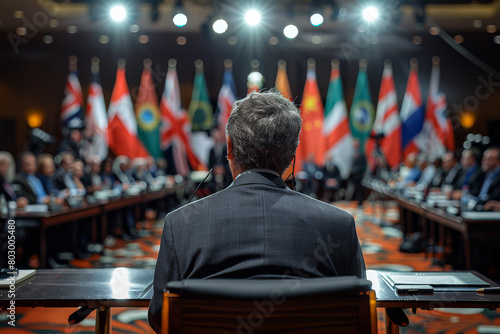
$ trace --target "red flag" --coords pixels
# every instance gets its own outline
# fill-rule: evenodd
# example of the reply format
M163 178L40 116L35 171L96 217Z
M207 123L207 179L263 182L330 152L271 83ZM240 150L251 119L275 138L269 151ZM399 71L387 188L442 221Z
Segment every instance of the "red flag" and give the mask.
M314 161L316 165L323 166L325 142L322 135L323 119L323 114L324 110L316 78L315 65L313 60L308 60L308 67L307 76L301 106L301 115L303 119L303 123L299 146L297 149L296 161L295 165L297 170L301 171L304 160L314 156Z
M392 67L390 62L386 62L384 68L378 102L375 122L371 134L374 136L383 136L380 140L380 148L390 168L398 165L401 161L402 149L401 124L397 104L397 99L393 76ZM372 151L375 149L376 141L372 138L367 141L366 148L368 163L373 167L374 162Z
M445 115L446 109L446 102L445 95L439 92L439 72L440 70L438 57L434 57L429 87L424 124L421 132L416 139L416 143L421 150L429 155L440 156L447 150L455 150L454 137L451 122Z
M143 157L147 157L149 154L140 141L137 136L137 124L133 106L126 80L124 66L118 66L116 80L112 95L108 113L109 126L108 130L109 134L109 148L117 155L124 155L130 158Z
M191 127L187 113L181 106L179 85L176 71L175 62L171 60L169 63L169 68L167 74L164 91L161 99L160 110L162 119L161 136L161 146L164 150L172 145L175 165L177 173L186 176L189 171L187 164L187 160L194 170L207 170L203 164L194 153L191 146Z

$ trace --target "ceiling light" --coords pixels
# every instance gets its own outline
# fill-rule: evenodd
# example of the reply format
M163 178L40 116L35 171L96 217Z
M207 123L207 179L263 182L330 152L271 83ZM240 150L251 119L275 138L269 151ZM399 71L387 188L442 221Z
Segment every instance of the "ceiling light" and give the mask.
M324 23L324 19L322 15L318 13L315 13L311 15L310 19L310 23L314 26L319 26Z
M186 15L183 13L177 13L173 18L173 23L178 27L183 27L186 25L188 20Z
M218 19L213 23L212 27L215 33L216 32L217 34L221 34L227 31L228 27L228 23L223 19Z
M261 19L261 15L257 10L253 9L248 11L245 14L245 20L249 25L253 26L258 25Z
M379 11L376 7L372 6L368 6L363 10L362 15L365 21L368 22L373 22L377 20L379 16Z
M298 29L295 25L289 24L291 25L287 25L283 30L284 36L290 39L294 39L298 34Z
M127 12L125 8L121 5L116 5L112 7L111 8L109 14L112 20L119 22L123 21L127 16Z

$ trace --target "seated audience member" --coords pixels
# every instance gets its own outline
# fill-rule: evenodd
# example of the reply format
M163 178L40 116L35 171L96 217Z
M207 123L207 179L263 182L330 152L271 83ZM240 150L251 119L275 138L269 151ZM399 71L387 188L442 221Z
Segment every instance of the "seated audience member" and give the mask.
M155 177L158 176L166 176L167 164L167 163L166 159L162 158L158 158L155 160L156 168L155 173Z
M484 205L487 209L491 205L490 201L500 201L500 147L491 147L484 152L481 165L482 166L482 170L485 174L484 179L477 197L478 199L478 205Z
M75 184L78 194L83 195L86 193L86 188L81 179L84 175L84 165L82 161L78 160L76 160L73 164L71 172L72 172L73 178L73 183Z
M54 176L53 181L55 188L59 190L68 189L75 189L76 185L74 184L72 171L75 160L74 156L70 152L64 151L59 154L59 157L56 156L56 158L60 158L59 167L58 167Z
M116 182L116 180L114 174L112 170L113 161L111 158L107 158L102 161L100 171L101 169L100 177L101 175L103 189L108 189L108 190L113 188Z
M50 195L56 195L61 191L56 189L53 182L53 178L55 174L55 166L53 158L50 154L41 154L38 158L38 171L37 176L40 180L44 188L46 193Z
M441 163L440 159L437 158L433 156L429 156L425 161L425 162L426 163L422 162L422 172L420 177L417 183L417 186L426 187L428 187L431 183L436 174L437 171ZM425 159L424 155L422 158Z
M151 174L148 167L148 163L147 159L138 157L140 158L134 158L132 165L132 177L137 181L141 181L145 182L149 184L153 182L154 178Z
M454 190L452 194L452 198L457 200L461 198L462 194L462 189L466 186L470 194L477 197L481 188L483 181L484 175L481 169L480 162L481 157L479 150L475 148L472 148L464 151L463 150L460 162L462 169L462 171L456 183L458 189Z
M374 162L371 167L367 169L366 177L387 181L390 170L389 166L388 166L386 158L381 150L373 150L373 158Z
M453 189L457 189L459 187L457 185L458 179L461 173L461 167L458 161L458 157L454 152L448 151L442 157L441 168L437 171L435 176L430 186L436 188L441 188L444 186L449 186L453 188Z
M307 174L307 178L303 186L302 192L306 194L311 196L315 196L317 188L316 173L321 169L316 165L315 160L315 155L311 152L303 163L303 171Z
M147 168L152 177L155 178L160 175L157 175L158 167L153 156L147 156L146 158L147 164Z
M116 180L120 182L124 191L131 185L135 183L135 179L132 176L132 170L130 160L127 156L117 156L113 162L112 169Z
M10 153L4 151L0 151L0 197L2 194L7 202L16 201L18 207L22 207L27 206L28 202L27 198L23 197L17 197L13 187L11 183L14 178L14 173L15 169L13 157Z
M86 188L88 193L92 193L95 191L101 190L103 185L103 181L101 177L101 158L97 155L92 155L86 158L86 163L84 176L80 179Z
M329 202L335 200L335 196L337 191L340 187L343 180L340 174L340 171L336 164L335 164L331 153L326 154L326 161L325 165L322 169L323 176L322 183L323 181L324 197L323 195L324 200Z
M409 154L408 155L405 160L405 164L408 169L408 171L401 182L399 184L400 187L411 186L415 185L416 183L419 179L422 171L420 166L422 166L418 163L419 159L418 154L414 152L413 152Z
M365 266L353 218L349 213L290 189L286 186L281 176L293 159L298 144L301 127L300 112L294 104L277 92L251 93L245 98L235 102L226 127L227 148L229 164L234 180L228 188L173 211L166 216L154 278L154 291L149 310L149 321L154 331L159 331L161 326L162 293L168 281L195 278L269 278L298 277L303 278L348 275L365 277ZM313 263L305 259L315 259Z
M44 188L39 178L35 176L37 165L37 158L32 152L22 152L19 159L20 163L20 172L13 181L14 189L16 189L16 197L25 197L28 201L29 204L49 204L49 197Z

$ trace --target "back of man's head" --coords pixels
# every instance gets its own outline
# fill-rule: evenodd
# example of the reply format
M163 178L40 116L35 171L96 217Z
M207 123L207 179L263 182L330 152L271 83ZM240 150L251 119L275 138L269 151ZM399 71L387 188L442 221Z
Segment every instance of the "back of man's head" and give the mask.
M232 149L233 163L241 170L253 168L267 168L282 174L289 165L296 151L302 122L299 111L293 103L276 91L252 93L245 98L235 102L226 126L226 134L232 140Z

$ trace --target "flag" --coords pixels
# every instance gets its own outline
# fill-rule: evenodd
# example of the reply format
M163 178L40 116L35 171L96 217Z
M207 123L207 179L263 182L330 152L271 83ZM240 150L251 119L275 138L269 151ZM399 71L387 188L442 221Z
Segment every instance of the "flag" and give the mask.
M401 139L401 126L397 104L398 102L393 77L392 66L390 62L385 62L380 89L378 102L375 121L371 133L373 137L379 137L380 149L386 160L389 167L392 168L398 165L401 161L402 146ZM372 167L375 163L373 156L373 151L376 147L376 139L370 138L367 142L366 149L368 162Z
M289 82L287 75L286 66L286 60L278 60L278 70L275 82L275 86L276 90L280 92L283 96L293 101L291 90ZM282 177L286 182L288 177L294 172L294 167L291 163L288 168L283 172Z
M278 70L275 82L275 88L285 97L293 101L292 93L291 90L287 74L286 65L286 61L282 60L278 60Z
M201 60L197 60L195 63L196 68L196 72L194 80L194 85L190 104L188 110L188 114L191 121L191 126L193 131L210 130L213 123L213 112L203 71L203 64Z
M339 168L342 178L347 179L350 173L354 153L352 139L347 112L347 108L343 94L342 84L339 69L339 64L338 60L333 60L329 85L326 99L324 120L323 127L323 135L325 139L325 160L329 157L334 161L335 165Z
M446 117L446 102L445 95L439 92L439 79L440 65L437 57L433 59L433 67L432 67L428 94L426 106L425 118L422 130L416 137L416 142L419 149L427 154L437 157L441 156L448 150L454 150L454 138L451 123Z
M226 66L225 71L223 77L223 81L222 86L219 93L217 102L218 114L218 127L219 131L223 134L225 133L225 127L231 111L233 105L236 100L237 94L231 66Z
M146 148L154 158L159 158L163 156L160 147L160 138L159 134L160 114L158 108L158 99L156 93L151 71L151 62L149 59L145 61L138 94L136 104L136 113L138 126L137 131L139 137Z
M301 106L301 114L303 121L302 131L299 138L300 142L297 150L295 167L298 171L302 171L302 164L313 156L315 164L319 166L323 166L324 145L324 141L321 133L323 125L323 106L316 78L315 65L314 60L308 60L308 68Z
M71 56L69 64L69 72L64 91L64 98L62 102L61 113L60 117L63 131L65 132L70 128L81 128L83 125L83 96L77 73L77 61L75 56Z
M205 167L193 152L191 144L191 127L187 113L181 106L179 83L176 70L176 64L175 60L169 60L169 67L166 78L164 91L161 100L160 109L162 121L162 125L160 130L161 136L161 146L164 151L171 147L176 171L180 175L186 176L189 171L188 161L192 168L196 170L203 170Z
M410 71L406 90L401 109L400 117L402 125L402 148L404 157L413 152L418 152L418 148L415 139L422 129L425 115L424 112L424 108L422 104L421 92L418 77L418 71L416 59L412 59Z
M102 89L99 78L99 65L98 60L94 60L91 67L92 77L89 87L89 91L87 103L85 131L85 136L89 141L88 155L98 155L102 161L107 157L108 151L108 121L106 113L106 109Z
M143 157L147 157L149 154L144 147L137 136L137 122L134 114L134 110L128 87L126 81L124 65L119 64L114 88L112 94L108 114L109 148L117 155L123 155L130 158Z
M359 140L361 153L365 152L365 143L371 130L375 116L374 108L371 99L367 74L367 64L366 60L361 60L360 62L353 100L350 112L350 124L353 137Z

